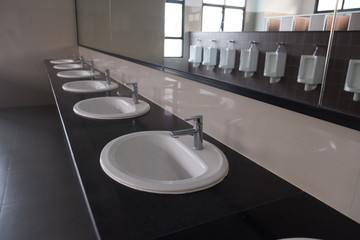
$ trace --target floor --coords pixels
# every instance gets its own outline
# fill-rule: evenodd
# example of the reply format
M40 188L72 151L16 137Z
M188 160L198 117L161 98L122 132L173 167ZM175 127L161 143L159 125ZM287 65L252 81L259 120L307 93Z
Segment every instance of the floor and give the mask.
M87 240L98 239L93 226L73 163L63 137L61 125L55 105L48 106L0 109L0 239L12 240L33 239L40 240L44 239L75 240Z

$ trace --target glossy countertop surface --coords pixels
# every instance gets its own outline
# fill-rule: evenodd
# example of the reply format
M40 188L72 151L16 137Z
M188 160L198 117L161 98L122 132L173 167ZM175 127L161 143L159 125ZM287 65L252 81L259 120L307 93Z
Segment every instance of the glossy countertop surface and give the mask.
M82 94L67 93L61 89L63 83L70 81L56 77L57 70L53 68L49 61L45 61L54 95L69 143L75 161L99 232L102 239L227 239L231 236L247 239L274 239L288 237L307 237L327 239L357 239L360 234L360 225L339 213L290 184L207 135L203 138L214 144L222 150L228 159L229 163L229 174L221 183L209 189L189 194L177 195L166 195L142 192L128 188L110 179L103 171L100 166L99 159L102 148L110 141L124 134L141 131L160 130L174 130L186 128L191 126L143 97L139 97L150 104L151 108L150 112L135 119L115 120L96 120L86 119L76 115L72 110L75 103L88 98L115 95L116 91L108 93ZM120 90L130 92L126 87L120 86Z

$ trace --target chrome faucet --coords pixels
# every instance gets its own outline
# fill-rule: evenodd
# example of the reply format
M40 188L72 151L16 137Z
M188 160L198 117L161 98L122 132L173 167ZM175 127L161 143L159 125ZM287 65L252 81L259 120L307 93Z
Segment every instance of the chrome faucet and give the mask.
M134 104L138 104L139 103L138 98L138 83L136 82L132 83L125 83L126 86L131 85L133 88L131 94L132 92L132 99Z
M131 92L132 98L134 104L139 104L138 95L138 83L136 82L132 82L134 83L125 83L126 86L131 85L132 85L133 88ZM118 91L117 94L118 95L120 96L123 95L122 93Z
M105 77L106 84L109 86L111 83L110 74L110 70L109 69L105 69L104 73Z
M203 149L203 116L201 115L196 115L198 116L193 116L189 118L185 118L184 120L186 121L193 120L193 128L189 129L177 130L178 131L173 131L169 134L173 137L177 137L183 135L193 135L194 137L193 149L199 150Z

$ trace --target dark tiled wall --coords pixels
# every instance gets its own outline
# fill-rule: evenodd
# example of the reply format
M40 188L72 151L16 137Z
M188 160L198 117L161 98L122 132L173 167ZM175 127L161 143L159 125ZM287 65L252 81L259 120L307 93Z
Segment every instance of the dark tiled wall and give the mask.
M236 57L235 68L231 74L224 74L222 69L216 68L212 71L206 70L206 67L201 65L199 68L193 68L189 63L189 69L191 73L198 74L218 80L283 98L312 105L317 105L320 93L320 84L314 91L308 92L304 92L304 84L297 83L297 78L300 62L301 55L312 55L315 49L314 44L328 45L329 32L255 32L233 33L218 33L192 32L190 35L190 45L195 44L197 38L201 38L203 46L208 46L211 39L217 39L216 47L219 49L228 45L227 40L235 40ZM286 44L285 47L287 53L287 57L285 75L279 83L273 84L269 83L270 78L262 76L264 72L265 56L266 52L270 51L275 51L277 47L276 42L282 42ZM249 48L249 41L254 41L258 42L257 47L259 51L259 55L257 71L252 78L244 78L244 73L238 70L240 55L240 49ZM326 47L321 47L317 54L321 56L326 56ZM218 59L220 54L218 51Z
M334 37L326 80L326 85L323 100L322 107L332 109L351 115L360 116L360 102L354 102L352 99L354 94L349 92L344 91L344 86L346 78L349 61L351 59L360 59L360 31L354 32L335 32Z

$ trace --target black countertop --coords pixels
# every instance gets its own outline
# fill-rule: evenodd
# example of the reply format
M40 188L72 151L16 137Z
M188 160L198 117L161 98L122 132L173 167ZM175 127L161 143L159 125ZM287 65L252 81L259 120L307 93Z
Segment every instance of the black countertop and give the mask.
M178 195L168 195L143 192L131 189L116 182L108 177L100 167L99 158L102 148L110 141L122 135L139 131L162 130L174 130L188 128L188 124L150 101L141 97L150 104L151 108L150 112L135 119L119 120L96 120L86 119L76 115L72 109L76 102L88 98L110 95L116 95L116 90L109 93L83 94L68 93L62 90L62 84L71 80L58 78L56 74L59 70L54 69L47 59L45 63L54 95L64 126L64 131L68 135L70 147L86 192L87 197L100 235L103 240L118 239L144 240L149 239L275 239L289 237L308 237L326 239L360 239L360 225L314 198L219 142L205 134L204 139L216 145L224 152L229 162L229 173L223 181L212 188L194 193ZM122 91L129 91L125 86L120 86Z

